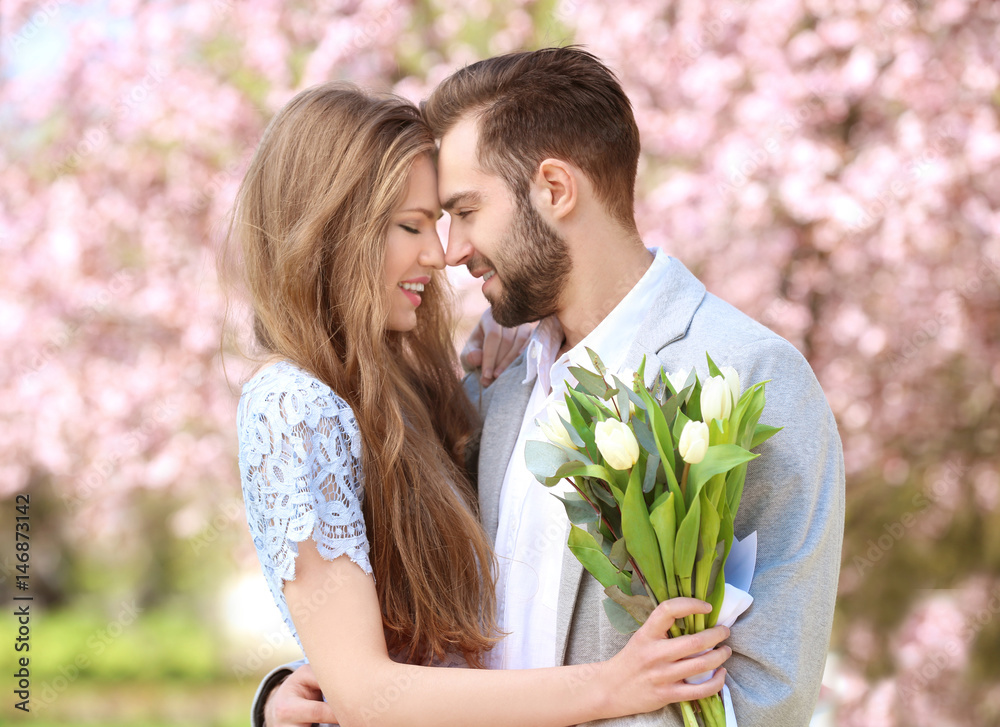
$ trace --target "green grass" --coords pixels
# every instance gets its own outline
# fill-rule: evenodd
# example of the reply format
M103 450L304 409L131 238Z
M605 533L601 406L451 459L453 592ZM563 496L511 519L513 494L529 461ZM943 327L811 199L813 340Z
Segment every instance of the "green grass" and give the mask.
M7 697L0 701L0 723L50 726L97 725L104 727L246 727L249 721L249 708L258 680L255 674L238 681L231 661L244 651L226 646L214 625L197 614L174 609L134 612L125 605L106 611L80 608L56 611L31 611L30 652L14 652L16 625L11 617L0 619L0 642L9 646L0 650L0 673L9 675L0 681ZM15 709L14 677L20 656L30 657L30 715ZM261 664L261 675L278 662Z

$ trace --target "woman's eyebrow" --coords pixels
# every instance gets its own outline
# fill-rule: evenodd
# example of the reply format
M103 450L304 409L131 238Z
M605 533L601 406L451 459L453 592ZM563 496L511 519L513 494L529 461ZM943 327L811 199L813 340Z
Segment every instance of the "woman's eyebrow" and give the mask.
M443 212L439 210L436 214L425 208L408 208L400 211L401 213L412 212L416 212L422 214L432 221L439 219L443 216Z

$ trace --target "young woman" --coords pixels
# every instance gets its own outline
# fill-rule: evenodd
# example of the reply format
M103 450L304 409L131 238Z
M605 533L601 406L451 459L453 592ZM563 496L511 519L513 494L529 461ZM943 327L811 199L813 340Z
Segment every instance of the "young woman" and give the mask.
M702 686L685 685L683 678L717 667L728 657L724 628L677 639L664 638L674 616L708 611L708 605L690 598L664 602L617 656L603 663L545 669L500 671L482 670L484 654L497 642L492 548L476 516L476 501L466 473L466 451L478 427L456 374L443 255L435 224L439 215L432 138L414 106L396 97L368 94L348 84L326 84L300 93L270 122L239 191L229 238L240 250L243 280L253 308L255 341L265 353L265 363L244 387L238 413L241 473L249 526L273 598L309 660L339 724L558 726L655 710L671 702L708 696L722 688L724 669Z

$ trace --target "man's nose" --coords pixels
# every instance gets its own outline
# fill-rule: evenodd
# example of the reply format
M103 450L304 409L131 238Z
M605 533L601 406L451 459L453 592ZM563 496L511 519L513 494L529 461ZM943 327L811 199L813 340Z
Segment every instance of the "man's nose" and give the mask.
M452 223L449 228L447 249L445 257L445 262L450 266L459 266L467 263L471 258L474 252L474 249L467 237L458 230L459 225Z

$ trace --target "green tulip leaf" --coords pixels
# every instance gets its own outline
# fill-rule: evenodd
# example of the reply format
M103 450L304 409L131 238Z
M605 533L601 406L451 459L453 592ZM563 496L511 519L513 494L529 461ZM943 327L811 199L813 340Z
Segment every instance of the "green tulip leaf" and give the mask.
M649 519L649 515L639 479L638 467L634 467L626 489L622 510L622 531L629 551L658 602L666 601L667 591L659 549L655 533Z
M707 488L703 488L699 496L700 504L700 526L695 578L695 597L703 600L707 598L711 583L710 576L713 562L717 555L721 555L717 547L720 524L720 519L717 511L709 499Z
M689 495L693 492L697 492L708 479L716 475L725 473L734 468L759 456L733 444L723 444L708 447L703 461L691 466L689 473L687 484Z
M674 492L667 492L652 507L650 513L650 522L656 535L660 551L669 598L674 598L678 596L674 566L674 550L676 534L676 510L674 504Z
M782 430L784 427L775 427L763 424L757 424L750 444L749 449L755 449L770 438Z
M580 461L574 460L565 463L558 468L554 475L556 478L575 477L589 477L601 479L607 481L612 481L612 475L604 466L595 464L587 465Z
M690 584L698 548L698 533L701 515L700 510L701 498L695 497L684 518L677 529L674 552L674 567L676 576L681 583L686 583L687 592L680 595L691 595Z
M712 359L706 350L706 355L710 376L722 376L721 371Z

